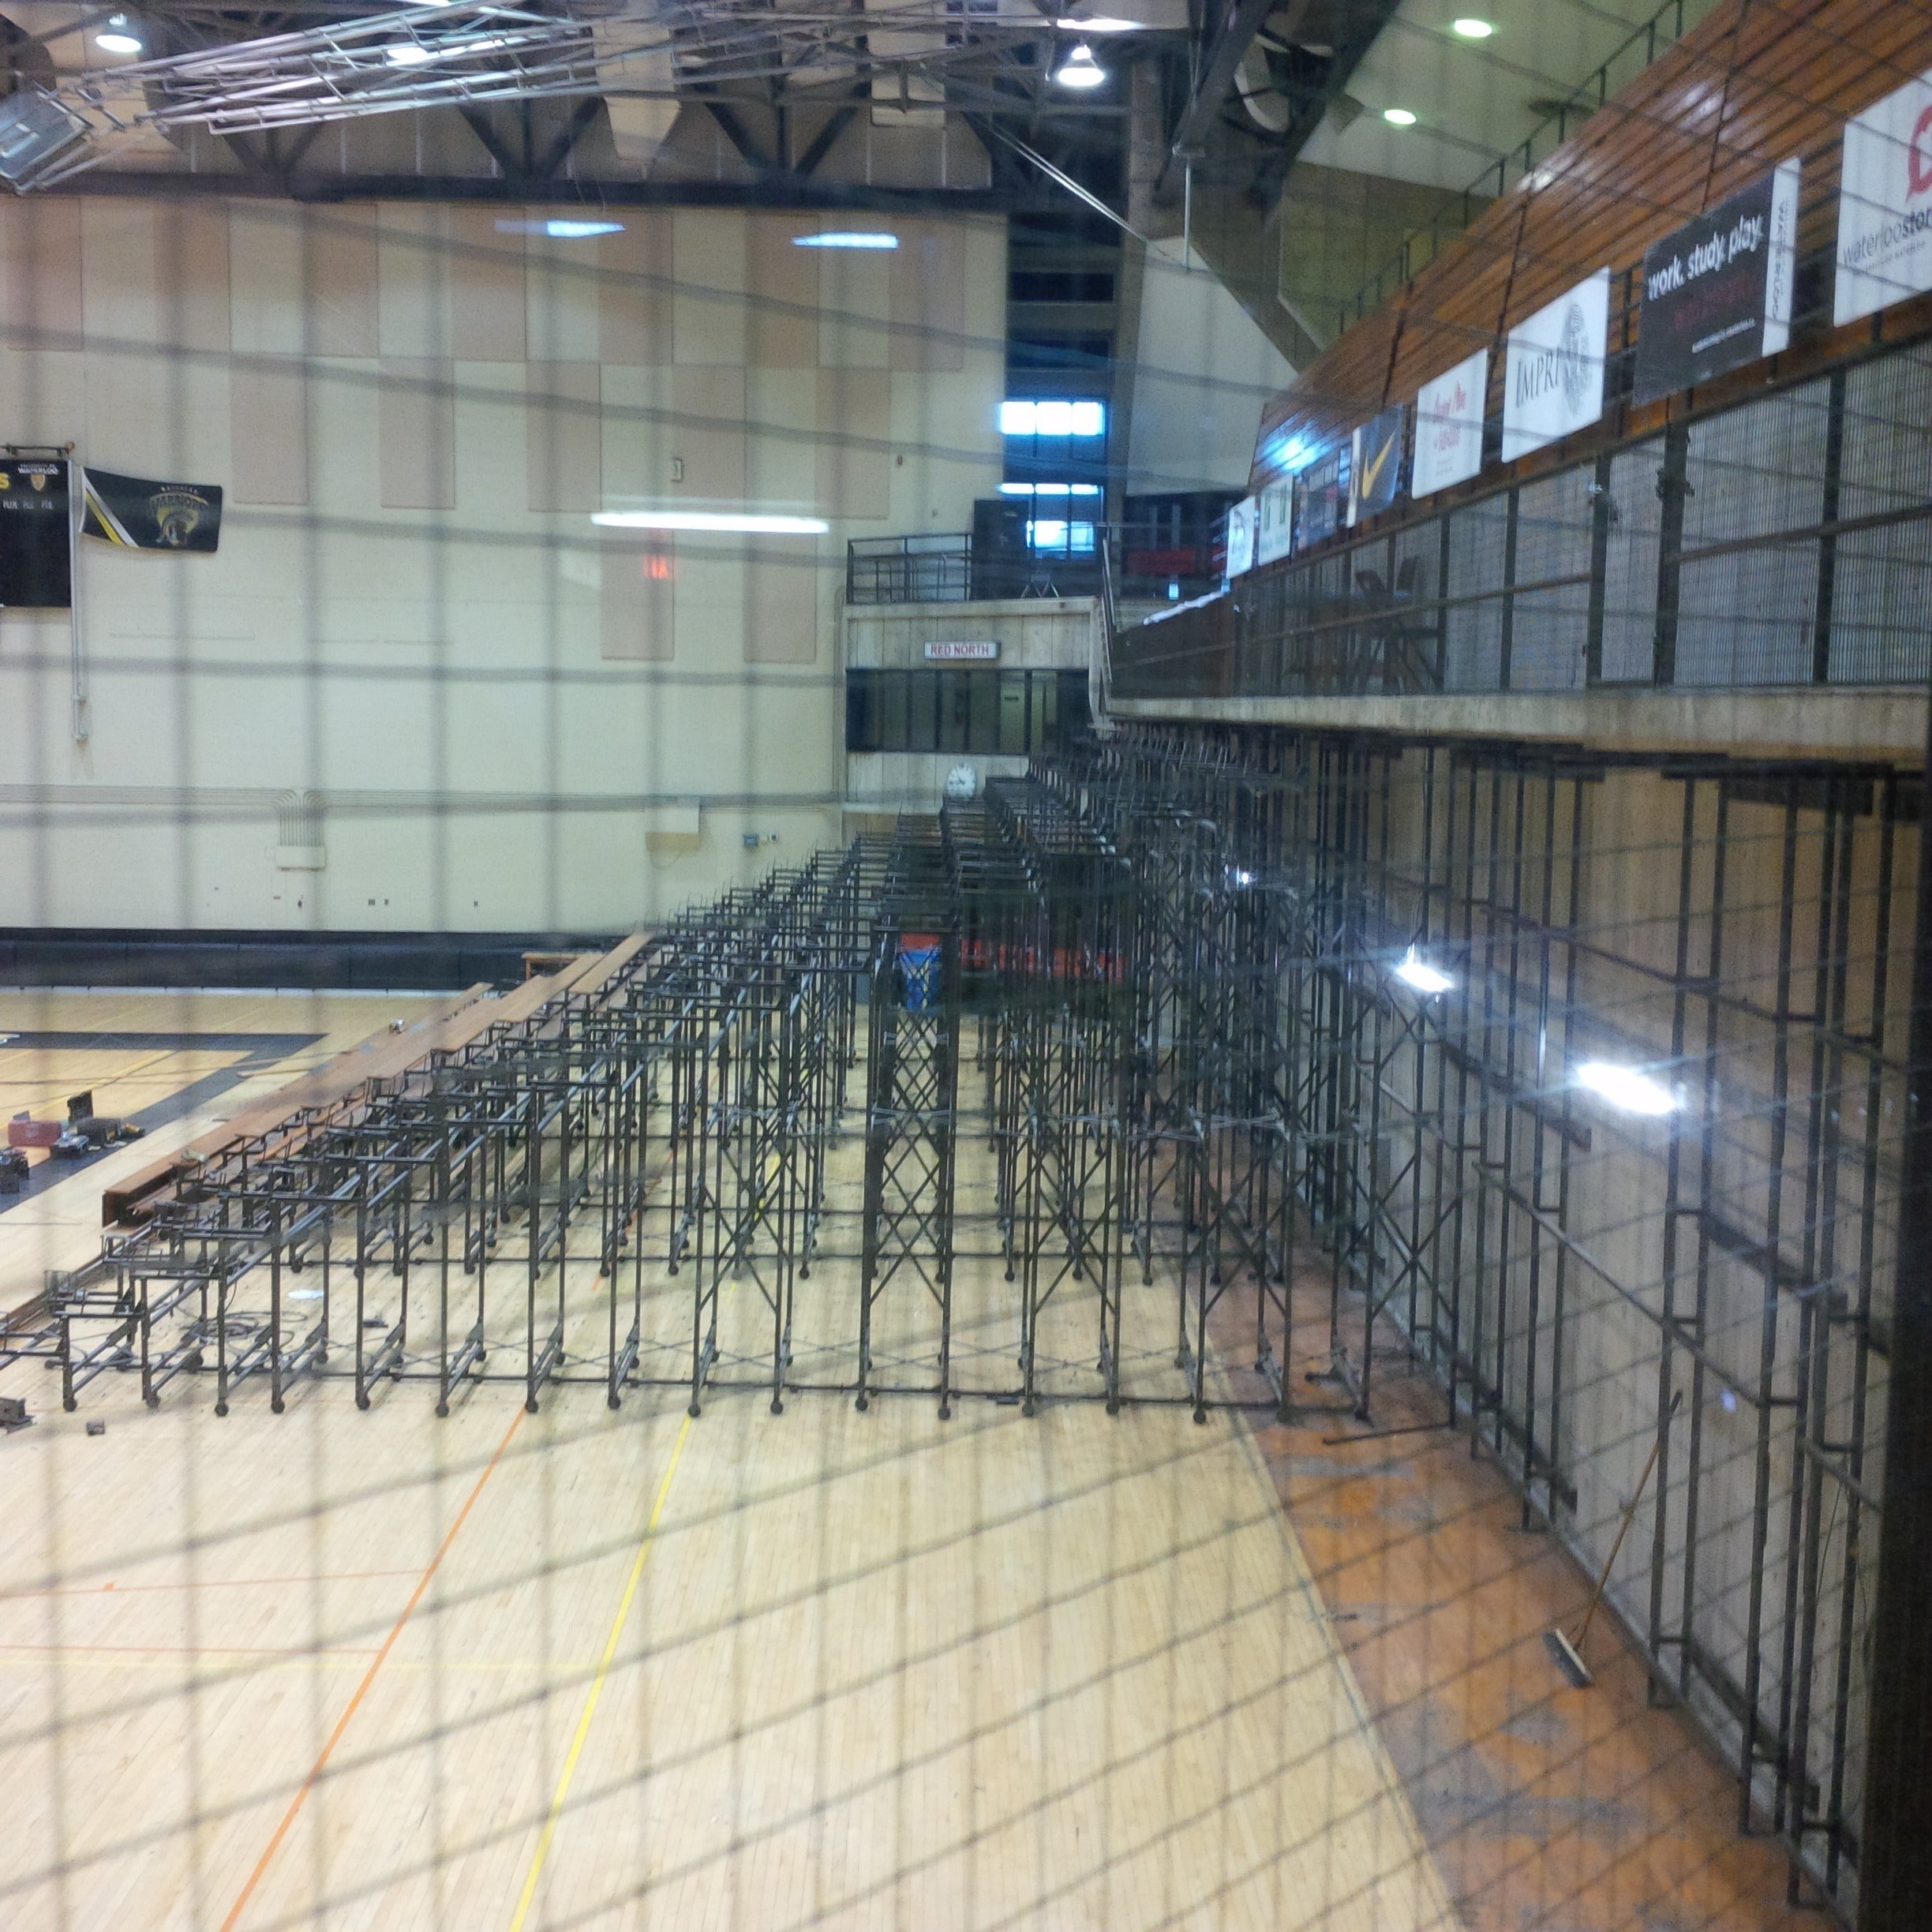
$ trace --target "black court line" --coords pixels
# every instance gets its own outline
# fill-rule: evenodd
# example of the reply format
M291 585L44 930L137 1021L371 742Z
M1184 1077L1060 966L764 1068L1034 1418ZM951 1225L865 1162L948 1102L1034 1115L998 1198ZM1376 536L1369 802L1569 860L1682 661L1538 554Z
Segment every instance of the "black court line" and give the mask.
M155 1052L239 1052L242 1058L200 1077L130 1118L145 1133L182 1118L248 1078L323 1040L323 1034L28 1031L0 1033L0 1056L13 1050L127 1050ZM0 1214L18 1206L97 1161L112 1149L103 1148L73 1161L50 1159L33 1166L16 1195L0 1195Z

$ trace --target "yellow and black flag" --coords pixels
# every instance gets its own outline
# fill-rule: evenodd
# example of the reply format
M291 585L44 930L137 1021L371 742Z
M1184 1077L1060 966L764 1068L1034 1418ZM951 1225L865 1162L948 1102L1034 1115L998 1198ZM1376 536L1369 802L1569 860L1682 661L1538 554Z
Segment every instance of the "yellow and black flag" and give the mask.
M223 494L219 486L153 481L88 467L84 471L84 509L80 534L124 548L212 552L217 549Z

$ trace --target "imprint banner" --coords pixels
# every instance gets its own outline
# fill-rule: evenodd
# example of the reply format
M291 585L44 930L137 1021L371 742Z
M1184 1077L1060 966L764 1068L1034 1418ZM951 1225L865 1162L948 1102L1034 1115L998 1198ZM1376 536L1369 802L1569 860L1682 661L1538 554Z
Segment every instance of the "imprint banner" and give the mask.
M1507 462L1586 428L1601 418L1604 391L1609 277L1607 266L1514 327L1508 338L1501 455Z

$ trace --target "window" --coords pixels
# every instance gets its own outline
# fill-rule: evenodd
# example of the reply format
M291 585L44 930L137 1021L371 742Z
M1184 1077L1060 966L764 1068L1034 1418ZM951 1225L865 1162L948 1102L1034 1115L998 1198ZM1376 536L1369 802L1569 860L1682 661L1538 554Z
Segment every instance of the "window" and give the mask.
M1033 493L1072 493L1077 486L1097 494L1106 480L1107 408L1100 400L1064 398L1009 399L1000 405L999 424L1004 442L1004 476L1007 482L1032 485Z
M1091 555L1095 550L1096 526L1092 522L1049 519L1030 519L1027 525L1028 545L1038 554L1064 556Z
M1105 434L1105 406L1097 400L1065 399L1008 399L1000 406L999 425L1002 435L1010 437L1095 438Z
M949 668L927 671L853 670L847 674L846 749L852 752L919 751L1020 755L1065 749L1087 717L1087 673L1083 671L969 670Z

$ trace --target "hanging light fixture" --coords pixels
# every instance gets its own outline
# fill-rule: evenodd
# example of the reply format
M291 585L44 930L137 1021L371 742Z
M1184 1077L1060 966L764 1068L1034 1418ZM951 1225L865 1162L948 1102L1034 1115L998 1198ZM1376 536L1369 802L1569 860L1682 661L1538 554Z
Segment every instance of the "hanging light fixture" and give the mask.
M1095 61L1088 44L1084 41L1076 44L1063 64L1052 76L1057 83L1065 87L1083 91L1098 87L1104 82L1107 75Z
M143 51L144 43L138 36L131 32L126 15L116 13L110 17L106 30L95 36L95 44L105 51L115 54L135 55Z

